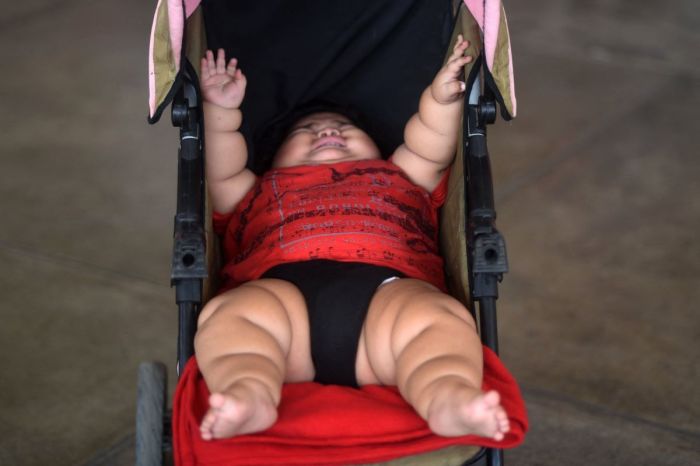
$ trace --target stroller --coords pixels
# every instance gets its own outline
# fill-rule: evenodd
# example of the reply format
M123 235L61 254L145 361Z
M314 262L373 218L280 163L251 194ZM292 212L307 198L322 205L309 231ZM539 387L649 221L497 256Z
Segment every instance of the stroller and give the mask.
M150 47L150 124L158 121L166 108L172 104L172 123L180 129L178 192L171 277L179 310L177 373L180 378L172 415L167 408L166 369L162 363L143 363L139 369L136 429L136 465L185 464L229 464L236 465L281 464L314 465L369 464L414 465L503 464L503 448L520 444L528 427L524 405L516 383L499 362L496 316L497 284L507 270L505 242L495 227L495 213L485 125L495 122L498 107L503 118L510 121L516 113L511 54L505 14L499 0L368 0L353 2L323 2L319 0L268 1L264 8L223 0L160 0L156 9ZM459 33L469 40L473 61L465 67L466 89L462 139L450 174L447 200L442 210L440 227L446 277L451 294L467 305L478 323L485 350L485 385L498 389L511 419L511 431L502 442L471 438L442 438L432 435L392 388L370 387L359 390L308 383L284 388L279 423L269 432L210 443L197 438L196 419L202 412L206 388L193 360L193 343L199 309L217 290L216 277L220 262L217 237L212 233L211 210L207 205L203 165L204 150L202 109L196 68L205 49L223 48L244 63L250 81L260 83L257 90L250 88L242 109L247 121L241 130L251 148L262 145L265 128L292 111L295 106L318 98L363 109L369 117L367 124L383 154L389 152L401 143L403 126L416 109L418 97L450 51ZM375 418L386 416L390 421L382 424L388 431L376 431ZM251 157L249 168L259 172L265 161ZM334 425L329 429L318 426L326 421Z

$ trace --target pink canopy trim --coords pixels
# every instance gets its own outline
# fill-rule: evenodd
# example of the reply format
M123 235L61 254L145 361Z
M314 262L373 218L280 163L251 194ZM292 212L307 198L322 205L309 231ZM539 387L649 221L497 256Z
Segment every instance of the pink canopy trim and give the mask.
M159 0L156 7L156 13L163 6L163 2L167 1L167 7L169 27L169 33L171 49L173 54L172 58L176 69L180 69L180 52L182 48L184 27L184 22L200 4L201 0L184 0L185 11L183 17L183 0L163 0ZM149 103L150 115L153 116L157 106L156 79L155 75L154 48L157 21L158 15L156 14L153 21L150 38L149 49Z
M176 68L180 68L180 51L182 47L183 35L185 19L190 17L192 13L197 7L200 4L201 0L185 0L185 15L183 18L182 4L183 4L182 0L168 0L168 13L170 28L170 38L173 51L177 51L179 53L174 53L173 58L175 60Z
M505 12L502 7L500 0L464 0L465 4L478 24L483 33L484 52L488 69L493 71L494 62L496 54L501 23L501 13L503 13L505 20ZM510 43L508 43L507 51L508 55L509 90L512 103L512 116L515 116L517 107L515 95L514 82L514 76L512 54ZM507 29L507 22L503 21L506 26Z

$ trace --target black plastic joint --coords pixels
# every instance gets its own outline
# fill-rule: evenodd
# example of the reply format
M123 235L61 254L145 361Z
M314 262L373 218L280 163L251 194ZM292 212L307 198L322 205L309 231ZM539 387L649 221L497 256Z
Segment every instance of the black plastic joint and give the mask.
M481 97L479 103L479 117L482 122L486 124L491 124L495 123L497 116L497 109L495 101Z
M186 101L180 101L178 102L173 102L171 109L171 121L173 126L178 127L182 126L188 122L189 112L189 107Z
M175 230L174 241L173 258L171 272L171 280L173 284L178 280L185 279L206 278L208 274L207 271L205 253L205 236L202 227L195 221L189 222L178 222Z
M486 234L477 235L474 242L473 273L478 274L482 273L495 274L502 274L508 272L508 265L505 241L502 235L499 232L496 231Z

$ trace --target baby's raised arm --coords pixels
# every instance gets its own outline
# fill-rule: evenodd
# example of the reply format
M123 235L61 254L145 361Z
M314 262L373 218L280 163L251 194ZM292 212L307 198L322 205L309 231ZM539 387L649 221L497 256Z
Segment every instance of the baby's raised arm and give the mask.
M461 115L463 108L463 97L465 90L465 84L460 78L464 65L472 60L465 53L469 44L460 34L452 54L437 74L430 86L421 95L418 112L407 123L404 133L404 143L393 153L393 162L404 170L413 182L431 192L437 187L444 171L452 162L456 149L458 136L461 126Z
M216 212L225 213L232 211L254 184L255 176L251 171L245 168L248 154L245 139L239 131L242 120L242 115L239 109L244 97L247 80L238 66L235 58L226 63L224 49L218 49L216 60L212 51L207 51L205 56L201 61L201 89L203 97L206 148L205 161L205 170L209 193L213 208Z

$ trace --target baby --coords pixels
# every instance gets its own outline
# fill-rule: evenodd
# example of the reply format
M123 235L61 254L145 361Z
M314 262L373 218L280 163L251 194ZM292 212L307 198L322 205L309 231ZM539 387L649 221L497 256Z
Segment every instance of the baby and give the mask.
M224 244L228 262L223 272L233 286L209 302L200 313L195 341L195 355L210 392L209 409L201 423L201 435L206 441L267 430L276 421L282 383L316 380L325 383L394 385L438 436L476 435L502 440L510 425L497 392L481 392L483 364L481 345L472 316L460 302L443 292L442 263L437 252L437 211L445 188L444 179L456 151L465 84L458 77L471 58L465 54L468 44L460 35L450 58L421 96L418 112L407 122L404 142L386 162L371 138L343 112L325 111L306 114L293 124L274 157L271 170L259 178L246 168L247 146L239 130L242 118L239 108L245 95L246 79L234 58L226 62L223 49L216 56L209 50L201 63L201 85L204 101L206 148L206 176L215 215L226 220Z

